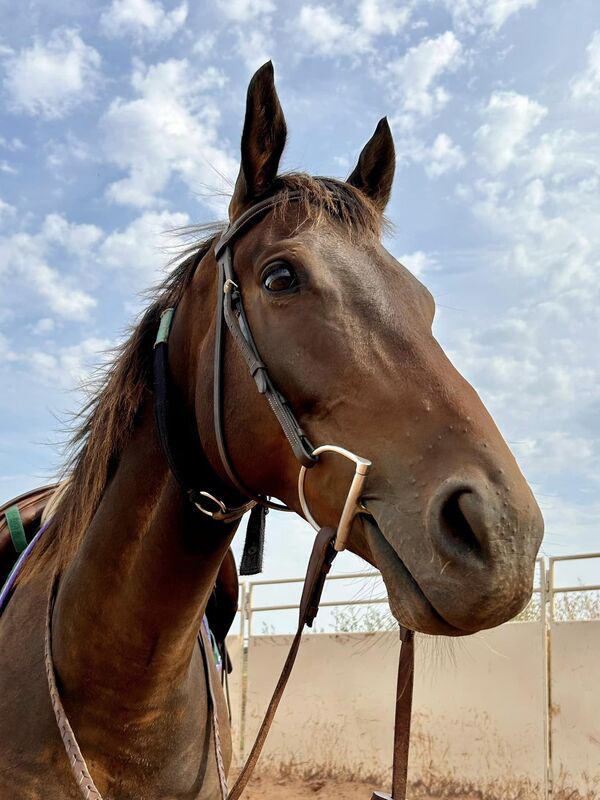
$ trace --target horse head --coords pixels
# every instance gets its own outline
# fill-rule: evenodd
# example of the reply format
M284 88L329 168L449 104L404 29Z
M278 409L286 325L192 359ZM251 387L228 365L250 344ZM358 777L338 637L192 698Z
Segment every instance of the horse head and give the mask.
M395 165L394 143L386 119L381 120L346 182L278 172L286 137L286 123L275 89L271 64L266 64L250 82L241 146L241 167L229 209L230 222L269 196L278 201L232 244L232 256L250 329L276 386L282 391L313 445L338 444L372 461L361 500L364 511L353 519L348 548L381 570L395 617L405 626L427 633L459 635L498 625L521 610L531 595L536 556L544 527L537 503L514 458L477 393L451 363L431 331L436 305L428 289L387 251L381 243L384 211L390 197ZM226 341L223 416L230 459L244 484L254 492L276 497L301 514L297 490L298 464L264 397L260 395L230 338ZM198 270L178 310L174 334L183 341L178 358L194 364L193 403L202 444L216 473L226 482L212 427L211 374L215 319L198 324L200 297L215 297L215 267ZM337 525L353 468L335 455L324 454L307 476L307 496L313 515L321 525ZM285 202L293 191L301 200Z

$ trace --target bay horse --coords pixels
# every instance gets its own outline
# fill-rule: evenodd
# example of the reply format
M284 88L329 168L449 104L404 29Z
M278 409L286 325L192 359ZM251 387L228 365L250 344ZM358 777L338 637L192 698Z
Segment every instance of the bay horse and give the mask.
M236 279L220 285L215 245L222 231L202 242L175 267L117 355L75 435L69 482L45 531L19 575L0 621L0 797L18 800L79 798L54 716L45 667L45 625L51 625L51 653L58 692L95 783L105 800L219 798L222 792L210 718L206 668L197 641L209 596L243 512L255 499L276 498L299 514L297 457L273 412L273 396L297 424L305 445L333 442L371 460L373 465L348 532L347 548L381 570L394 616L405 627L428 634L460 636L501 624L522 609L530 596L543 523L537 504L508 447L475 391L454 368L431 333L435 304L429 291L382 247L380 237L395 168L394 146L387 120L381 120L347 181L278 173L287 128L269 62L257 71L249 85L241 145L241 166L229 208L230 229L262 203L261 212L229 242ZM155 413L157 385L152 383L154 346L165 309L172 320L166 356L172 391L170 443L179 467L204 494L204 504L225 513L202 513L184 489L165 448ZM333 455L323 453L306 482L307 502L321 525L336 526L346 496L350 466ZM244 299L245 315L237 314L240 330L251 330L260 353L252 376L232 335L223 336L221 387L215 386L213 357L223 290ZM223 696L213 674L225 772L232 758ZM218 391L222 391L221 435L212 424ZM267 368L273 392L255 391Z

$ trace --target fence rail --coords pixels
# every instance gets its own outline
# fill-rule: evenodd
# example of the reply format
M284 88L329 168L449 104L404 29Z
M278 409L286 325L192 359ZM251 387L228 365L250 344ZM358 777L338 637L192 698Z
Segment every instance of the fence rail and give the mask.
M600 583L591 583L593 584L580 583L576 585L556 586L556 566L562 563L578 561L585 561L595 559L600 559L600 552L591 552L593 553L577 554L551 557L548 559L547 600L548 598L550 620L555 620L555 611L554 598L556 594L561 594L593 591L600 592Z

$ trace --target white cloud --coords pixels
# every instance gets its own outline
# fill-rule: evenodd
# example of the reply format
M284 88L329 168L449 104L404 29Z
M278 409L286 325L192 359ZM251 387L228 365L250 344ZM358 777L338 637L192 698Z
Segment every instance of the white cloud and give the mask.
M460 65L462 48L460 43L452 31L447 31L439 36L425 39L408 50L405 55L389 64L387 71L391 83L390 92L399 99L402 114L413 116L428 117L440 110L448 102L449 94L438 82L445 72L454 71ZM407 120L398 115L394 118L402 125L407 125Z
M62 216L58 214L48 214L43 223L40 232L40 239L46 244L58 245L66 251L75 255L89 251L102 237L102 230L95 225L70 223Z
M585 70L573 80L571 85L574 99L579 100L593 100L600 96L600 29L594 33L590 42L586 49L587 58L587 62Z
M503 242L502 268L533 282L542 281L539 288L549 292L584 292L584 296L577 301L586 305L596 293L596 278L600 256L600 238L597 231L597 221L600 210L597 183L589 182L587 186L567 180L556 184L538 177L528 178L517 173L511 181L478 181L471 205L481 222Z
M232 20L242 22L246 22L258 16L262 15L269 14L275 11L275 3L271 0L218 0L218 6L225 16Z
M130 35L139 40L158 41L164 41L170 39L184 24L187 18L188 6L185 1L170 11L165 11L162 3L157 0L112 0L111 6L102 13L100 20L101 26L107 35L114 38Z
M96 304L96 300L80 286L76 275L67 275L63 262L67 255L71 253L78 261L83 261L90 256L92 248L97 244L102 233L96 226L71 224L59 215L53 214L47 216L37 233L20 232L0 238L0 282L4 283L2 295L5 302L12 304L8 290L29 298L36 294L43 299L46 309L65 319L82 321L86 319ZM50 265L55 258L60 265L60 269Z
M410 6L404 2L398 2L398 0L360 0L358 7L358 20L361 28L371 36L386 34L396 35L409 21L411 11Z
M486 121L476 132L475 139L479 160L488 172L498 175L511 165L525 144L528 136L546 115L547 109L535 101L513 91L497 91L492 94L483 113Z
M452 139L446 133L442 133L437 136L432 145L427 152L425 167L425 171L429 177L435 178L447 173L461 168L465 162L465 158L462 150L459 145L453 143Z
M547 481L554 475L578 479L578 475L593 475L598 473L598 449L589 431L584 435L579 434L573 419L584 404L600 403L600 368L593 358L594 346L586 343L585 334L591 332L598 323L598 315L593 313L586 321L575 322L575 315L583 310L567 300L547 307L538 301L545 291L524 287L522 291L530 296L523 302L505 311L506 317L499 322L479 320L477 333L457 325L454 334L455 348L451 355L454 363L478 388L492 413L502 424L510 440L515 438L519 460L531 475ZM600 424L597 423L596 436L600 433ZM584 346L573 347L575 340Z
M202 57L206 57L211 54L217 41L217 34L213 31L205 31L195 36L194 43L192 46L192 52Z
M0 136L0 146L12 152L16 152L25 149L25 145L18 137L14 137L9 140L2 136Z
M360 0L356 10L356 19L347 21L334 9L321 5L302 5L296 23L304 44L308 43L314 51L323 56L335 56L354 55L371 51L376 37L383 35L396 35L407 23L410 17L410 6L395 0Z
M248 28L237 28L235 32L237 38L236 47L236 51L250 71L255 70L270 59L272 49L272 42L269 34L263 29L258 29L248 30Z
M369 39L362 30L348 24L337 14L321 5L306 5L301 8L297 23L298 29L319 54L326 56L341 55L366 51L369 47Z
M13 350L8 339L4 335L0 333L0 359L4 364L8 361L12 361L16 359L16 355Z
M6 73L4 86L8 93L12 110L20 111L50 119L63 117L80 104L91 99L99 79L100 55L94 48L85 44L76 29L55 29L46 42L36 37L31 47L22 49L18 54L12 53L5 59Z
M428 177L434 179L463 167L466 161L461 147L453 142L451 138L445 133L439 133L429 147L415 138L399 139L396 146L398 160L405 159L422 164Z
M548 480L551 475L583 473L593 474L593 464L598 462L597 448L589 436L579 436L573 423L574 412L591 393L600 399L597 387L600 376L600 370L590 359L589 349L579 354L572 352L572 333L544 314L540 315L534 303L528 301L508 309L507 319L497 323L478 320L478 334L459 325L454 333L455 348L451 354L452 360L478 390L510 440L516 440L519 461L533 474ZM572 310L563 307L562 313L567 312L567 321L571 316Z
M14 216L16 209L15 207L0 198L0 222L4 219Z
M486 177L479 177L471 187L462 187L460 195L477 216L479 234L487 238L488 248L471 255L494 277L491 286L498 287L503 295L486 302L495 313L484 315L477 309L472 286L472 271L453 289L464 312L447 333L454 362L475 385L501 427L515 443L516 453L528 476L562 499L572 492L598 485L600 425L600 364L597 353L597 332L600 326L600 228L600 134L557 129L540 133L535 128L545 109L520 95L505 93L499 100L501 124L486 132L489 157L479 162ZM499 151L498 161L494 160L492 142Z
M7 174L14 175L18 175L18 170L14 167L6 160L2 160L0 163L0 172Z
M539 0L446 0L446 4L453 17L454 22L458 29L463 29L473 33L477 28L484 27L496 31L503 26L511 16L526 8L534 8Z
M222 88L227 80L221 72L210 66L198 74L187 61L174 59L149 66L136 62L131 80L132 86L138 97L132 100L114 99L101 122L104 138L104 151L107 159L128 172L127 176L111 184L107 192L109 199L119 203L142 208L153 206L173 175L179 177L194 192L226 191L231 189L223 177L232 181L237 173L238 162L230 156L219 140L219 105L210 95L210 90ZM206 200L214 208L223 211L223 199L219 198Z
M52 318L46 317L41 317L32 327L32 332L36 335L45 335L52 332L55 328L55 322Z
M47 154L46 159L47 165L57 178L63 182L71 181L78 165L84 162L101 160L95 142L86 142L80 139L69 130L60 140L51 140L47 142L46 147Z
M112 344L109 340L93 337L89 337L74 345L63 347L56 347L53 351L43 350L33 350L27 353L24 357L38 378L53 386L59 386L66 389L80 386L90 378L94 370Z
M421 250L417 251L399 256L397 260L411 272L416 277L421 277L427 272L429 272L437 268L437 261L430 255Z
M96 300L84 291L77 288L73 281L66 279L55 269L49 266L39 257L32 257L27 265L20 266L23 272L31 282L34 289L38 291L48 303L50 308L59 316L72 320L83 320L87 318L91 309L95 307Z
M145 212L124 229L115 231L106 237L99 251L100 260L110 268L130 276L142 276L144 286L156 281L167 260L165 253L166 245L171 244L164 234L174 229L187 225L190 221L186 213L157 212Z

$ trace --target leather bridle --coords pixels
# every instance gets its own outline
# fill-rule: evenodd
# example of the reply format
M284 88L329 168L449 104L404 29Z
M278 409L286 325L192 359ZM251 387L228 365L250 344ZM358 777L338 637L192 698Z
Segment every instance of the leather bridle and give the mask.
M353 518L359 512L368 513L367 509L357 504L362 486L372 463L336 445L323 445L315 449L297 420L286 398L275 385L257 347L245 313L240 287L233 264L233 245L238 238L285 198L286 203L302 200L301 192L289 192L284 195L276 195L254 204L230 225L215 244L214 251L218 271L217 288L217 308L213 368L213 407L214 433L222 466L231 484L246 502L234 507L228 506L218 495L219 491L194 488L181 459L172 444L174 439L169 414L169 395L171 391L168 370L167 343L175 309L170 307L163 310L155 344L154 379L156 417L161 443L172 473L187 495L201 512L216 520L227 522L234 521L252 508L249 532L251 538L253 524L264 533L264 509L292 511L288 506L256 493L245 485L232 464L226 444L223 421L223 405L224 393L223 378L225 325L243 358L260 394L265 397L300 466L299 487L300 504L307 519L318 531L318 526L309 512L304 495L305 472L317 463L322 452L335 452L353 461L356 467L355 474L340 521L336 543L336 550L344 550ZM197 458L205 463L202 474L215 475L200 444L197 448ZM247 569L247 555L245 550L240 572L248 575L260 570L255 562ZM206 508L209 500L216 508ZM254 545L263 548L255 540Z
M217 496L228 487L214 488L215 477L209 477L211 487L196 488L187 461L175 450L170 410L173 402L168 370L168 336L175 308L163 310L155 344L154 367L155 410L159 436L171 473L189 498L202 513L225 523L236 521L249 510L255 515L259 509L258 532L261 538L264 531L264 509L272 508L288 511L294 510L250 490L238 476L228 454L223 427L223 372L225 323L244 360L260 393L265 396L300 465L298 488L300 504L306 519L317 531L302 593L298 628L273 695L249 756L232 789L228 792L221 751L218 720L206 646L202 631L199 636L208 689L208 700L212 715L215 755L223 800L237 800L245 789L258 759L293 667L305 625L311 627L317 614L324 583L337 552L344 549L355 515L369 512L360 502L360 494L372 462L338 446L322 445L315 449L296 419L284 395L278 390L261 358L246 317L233 263L232 245L236 239L284 198L276 195L252 206L230 225L215 245L214 251L218 267L217 313L214 355L214 427L219 456L228 479L246 502L236 506L230 506ZM333 452L355 462L355 474L346 498L337 529L319 527L308 507L304 490L306 474L324 452ZM396 700L392 794L374 793L371 800L405 800L414 668L414 633L400 626L401 645ZM103 799L92 779L63 707L56 684L51 641L52 615L58 582L55 576L49 598L46 621L45 660L49 690L56 719L75 779L84 798ZM194 475L215 476L203 449L200 445L196 451L203 464L195 465ZM253 554L248 555L248 533L244 555L255 570L259 559ZM300 200L300 192L290 192L285 195L286 202ZM214 504L214 509L206 508L207 501Z
M303 467L310 468L317 462L313 446L297 421L284 395L276 389L267 367L261 358L245 314L241 293L234 269L232 247L235 240L282 199L276 196L263 201L251 207L227 228L215 246L214 252L218 267L218 287L216 335L215 341L213 397L215 435L222 463L229 478L240 493L269 508L293 510L258 495L248 489L237 475L230 461L225 443L222 416L223 382L223 318L231 335L245 361L259 393L265 396L295 456ZM301 199L299 193L293 192L286 195L287 202Z
M161 441L173 474L200 511L216 520L230 521L239 518L250 508L258 504L264 507L287 511L293 510L287 506L255 493L244 484L231 462L226 445L223 422L223 374L225 325L229 331L246 364L259 392L265 397L301 466L309 468L318 460L313 454L314 449L295 417L285 397L275 386L266 366L261 358L248 323L233 265L232 247L236 239L257 222L259 218L281 201L281 197L272 197L252 206L227 228L213 248L218 270L216 308L217 308L213 366L213 412L214 430L219 456L228 479L235 489L247 502L231 508L210 491L192 489L176 454L173 449L168 416L168 393L167 340L175 309L169 307L162 312L161 323L155 345L154 373L156 413ZM289 193L286 198L293 201L300 198L299 193ZM216 509L206 508L205 499L213 500Z

